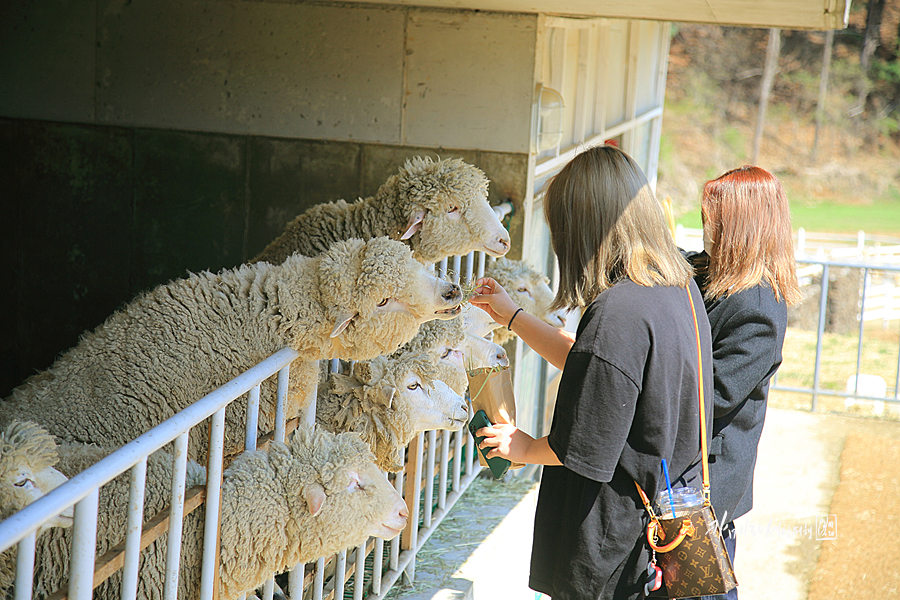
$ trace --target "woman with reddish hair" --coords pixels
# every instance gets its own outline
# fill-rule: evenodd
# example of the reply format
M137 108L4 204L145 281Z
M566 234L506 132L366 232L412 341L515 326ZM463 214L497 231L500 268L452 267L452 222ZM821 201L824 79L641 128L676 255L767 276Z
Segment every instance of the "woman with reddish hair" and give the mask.
M735 519L747 513L752 507L752 483L758 445L763 427L770 380L782 362L782 350L787 324L787 306L801 299L796 273L788 200L779 179L766 170L752 165L729 171L704 185L701 203L705 251L686 255L696 270L696 281L703 293L713 341L714 399L712 439L709 449L711 499L716 516L723 525L723 534L731 559L735 559ZM711 598L737 598L737 588L727 594Z

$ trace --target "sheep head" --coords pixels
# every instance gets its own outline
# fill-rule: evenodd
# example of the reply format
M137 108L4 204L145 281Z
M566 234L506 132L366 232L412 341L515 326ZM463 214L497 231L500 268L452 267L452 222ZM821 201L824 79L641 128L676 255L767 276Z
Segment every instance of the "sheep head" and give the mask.
M65 482L67 478L53 466L58 462L57 446L54 438L44 429L35 423L24 421L13 421L0 435L0 511L4 518L20 510ZM70 508L42 526L41 530L51 527L70 527L73 522L73 508Z
M554 327L561 328L565 325L565 310L551 310L550 307L555 297L547 277L523 261L501 258L493 262L486 271L486 275L495 279L509 294L513 301L527 312L539 318ZM514 335L504 329L497 332L498 337L497 342L504 343Z
M415 335L421 323L435 319L449 319L459 314L462 295L459 286L437 278L425 267L414 259L411 250L401 243L382 236L366 242L356 239L336 243L319 257L318 274L319 297L333 325L331 333L332 349L328 357L361 360L392 352Z
M466 333L462 348L466 363L467 370L501 367L509 367L509 359L506 351L502 346L484 338L470 333Z
M291 459L297 468L293 470L294 481L285 482L285 490L296 490L302 501L294 506L312 516L315 532L303 530L302 535L320 542L319 547L302 549L306 560L335 553L363 542L370 536L392 539L406 527L408 516L406 504L375 464L374 455L359 435L355 433L334 434L321 430L302 427L293 433L288 443Z
M427 354L407 354L400 357L381 357L356 363L352 377L333 373L331 377L332 396L328 400L339 405L325 426L334 431L355 431L361 433L374 452L379 467L389 471L398 471L403 469L403 450L417 433L433 429L459 430L468 418L468 410L465 400L438 378L439 370L436 359Z
M393 206L396 220L398 224L397 239L408 241L416 259L424 263L436 262L450 255L465 254L473 250L481 250L495 257L504 256L510 248L510 237L487 200L488 180L482 171L458 158L434 161L427 157L415 157L408 160L397 175L391 176L378 190L375 199L385 206Z
M434 358L437 362L435 366L437 370L436 379L445 383L457 394L464 395L468 385L465 355L463 347L466 337L461 316L447 321L432 321L422 324L417 335L391 356L397 358L407 355L427 354Z

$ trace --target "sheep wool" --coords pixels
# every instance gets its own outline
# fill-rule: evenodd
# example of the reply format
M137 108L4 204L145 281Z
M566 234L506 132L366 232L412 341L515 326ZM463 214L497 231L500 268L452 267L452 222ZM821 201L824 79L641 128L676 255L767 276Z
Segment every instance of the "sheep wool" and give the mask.
M327 250L333 242L356 237L366 239L379 236L387 236L408 242L416 259L424 263L436 262L448 256L482 250L493 256L503 256L510 248L510 237L487 201L488 179L480 169L459 159L433 160L427 157L414 157L409 160L377 190L375 196L348 203L343 200L314 206L292 220L280 236L274 240L253 260L279 264L293 253L314 256Z
M327 252L315 258L293 256L278 267L264 262L220 272L195 274L149 290L116 312L94 331L84 334L77 345L60 356L49 369L25 381L3 404L0 424L14 419L35 421L62 440L118 448L287 345L301 354L293 365L286 414L289 418L298 414L317 377L315 360L334 357L365 359L393 351L416 334L420 323L443 315L459 303L459 286L439 281L419 264L405 245L383 237L364 242L356 239L337 243ZM226 453L243 448L245 399L230 403L226 416ZM261 393L260 431L274 430L275 383L269 380ZM192 429L189 455L193 460L205 456L207 427ZM332 337L336 324L349 323L339 335Z

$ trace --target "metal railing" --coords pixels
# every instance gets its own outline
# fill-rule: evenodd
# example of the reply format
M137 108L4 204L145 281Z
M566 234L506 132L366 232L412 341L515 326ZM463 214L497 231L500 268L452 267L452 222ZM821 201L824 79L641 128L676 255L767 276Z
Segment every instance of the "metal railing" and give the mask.
M230 403L248 393L245 451L256 448L260 389L262 382L277 374L276 429L270 437L283 442L289 427L297 421L311 426L315 421L315 392L305 414L292 421L285 420L284 409L290 363L299 355L286 347L93 465L0 523L0 552L17 546L15 600L31 600L35 564L36 534L41 526L74 505L74 518L67 590L54 596L76 600L90 600L94 588L117 569L95 569L95 564L123 564L122 600L136 598L140 550L149 543L146 524L142 529L145 481L148 457L168 444L174 443L174 461L168 517L166 570L163 597L168 600L177 598L182 526L185 514L206 503L200 595L201 600L214 599L220 498L224 453L225 410ZM471 437L465 427L455 433L431 431L419 434L407 448L405 470L388 477L407 502L410 515L407 529L391 541L386 553L382 539L372 538L355 549L319 559L309 573L301 563L288 574L288 597L299 600L308 596L316 600L343 598L348 582L353 588L353 600L382 600L401 577L414 581L416 554L480 472ZM126 471L130 473L127 532L121 557L95 557L100 488ZM210 423L209 454L205 492L191 494L185 489L189 430L209 419ZM458 256L439 263L440 272L457 283L483 275L485 254L473 252L463 258ZM275 587L274 573L263 588L262 600L273 600ZM186 497L192 498L186 509Z
M895 363L892 395L885 381L876 394L870 393L860 385L861 377L872 377L861 370L866 322L879 318L885 325L900 318L900 296L884 290L900 290L900 266L884 264L797 259L798 275L802 285L815 286L818 278L819 293L816 326L816 348L813 366L813 383L811 387L788 386L778 384L778 374L773 378L771 390L811 394L811 411L817 411L819 396L844 397L849 402L860 400L900 404L900 347L898 347ZM852 295L849 299L855 312L854 317L858 323L855 373L843 390L827 389L822 386L823 343L826 333L830 289L829 285L834 269L851 269L860 271L862 282L861 289L857 288L858 298L855 302ZM875 310L871 310L873 288L878 291ZM785 357L781 371L791 361L791 357ZM874 283L876 274L881 283ZM842 294L853 292L841 290Z

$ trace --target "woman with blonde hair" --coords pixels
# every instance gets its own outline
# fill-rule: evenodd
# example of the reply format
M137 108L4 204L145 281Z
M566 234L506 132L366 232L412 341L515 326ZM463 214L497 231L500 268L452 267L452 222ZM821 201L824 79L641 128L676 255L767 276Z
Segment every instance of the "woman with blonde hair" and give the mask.
M704 252L687 255L697 271L697 283L703 292L713 340L714 396L712 439L709 450L711 499L715 513L721 523L726 545L733 562L736 543L734 521L752 508L752 483L758 445L763 427L770 380L782 362L782 349L787 323L787 307L800 299L795 264L788 200L782 185L771 172L756 166L744 166L729 171L704 185L701 203L704 235ZM737 589L714 598L737 599Z
M492 279L479 280L474 302L554 365L563 370L549 435L536 439L510 425L499 424L479 430L490 457L499 456L518 462L544 465L537 505L529 586L556 599L633 599L641 596L650 552L644 537L645 513L634 482L652 496L665 487L661 461L666 460L673 485L700 487L697 339L692 311L694 303L702 348L705 388L711 387L711 350L708 323L690 267L672 240L661 208L639 166L627 154L613 146L595 146L574 157L551 181L543 203L562 277L554 306L584 309L575 339L516 307L504 289Z

